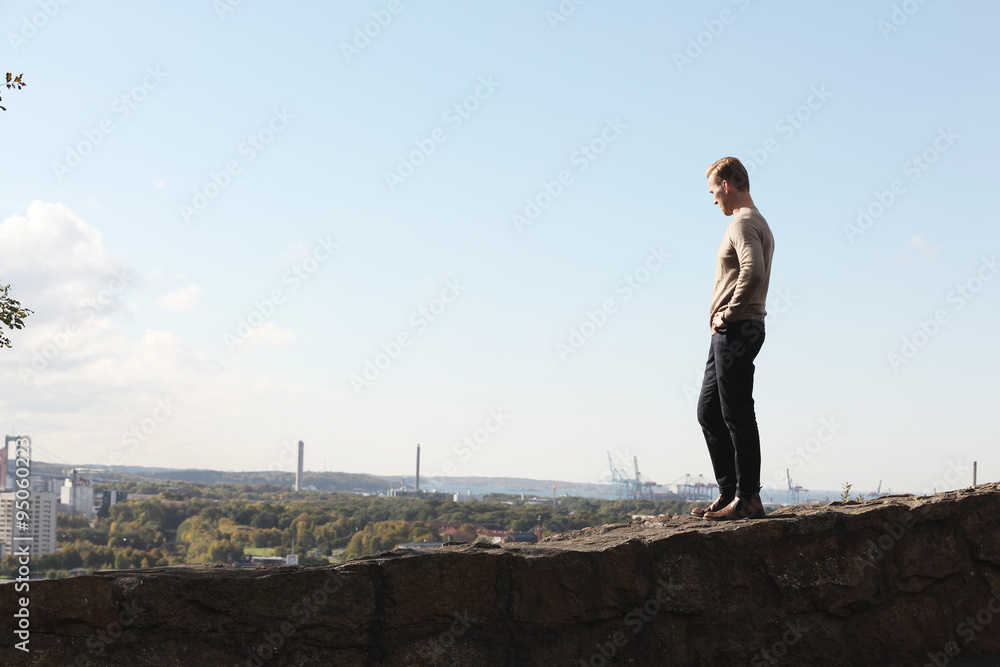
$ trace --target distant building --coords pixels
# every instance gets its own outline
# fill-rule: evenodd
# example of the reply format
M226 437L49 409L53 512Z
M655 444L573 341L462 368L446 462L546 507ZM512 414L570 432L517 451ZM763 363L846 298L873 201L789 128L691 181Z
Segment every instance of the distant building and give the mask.
M4 546L5 553L12 554L16 546L28 544L31 555L41 555L56 552L56 524L58 497L55 493L30 491L27 498L29 517L25 527L19 526L15 518L15 503L25 501L16 499L16 491L0 492L0 541ZM32 538L14 541L15 537Z
M53 493L60 496L62 481L63 477L59 476L44 475L32 473L29 478L32 490L36 491Z
M251 561L251 565L254 567L276 567L284 565L286 564L285 558L274 556L252 556Z
M478 501L482 501L484 497L482 494L472 494L471 492L465 493L458 492L453 495L453 501L457 503L463 502Z
M508 534L507 530L501 526L494 524L486 524L455 522L431 522L431 524L440 535L448 537L453 536L463 527L474 529L476 536L476 541L484 541L494 543L500 543L503 537Z
M417 491L410 489L390 489L384 494L388 497L411 498L450 500L452 499L452 494L442 492L421 490Z
M445 544L445 542L419 541L421 542L407 542L396 545L396 549L427 550L431 550L439 548Z
M538 543L538 538L535 533L509 533L501 538L501 543Z
M26 446L30 449L30 438L26 436L5 435L4 439L3 448L0 448L0 490L14 489L13 476L14 478L14 471L10 469L10 456L13 455L18 456L18 443L23 440L27 440L27 445L22 442L22 447Z
M477 529L478 541L484 541L496 544L501 543L504 536L509 533L501 526L493 524L485 524L478 528Z
M8 474L8 465L9 459L8 444L13 438L10 436L6 436L4 446L0 450L0 490L3 490L7 488Z
M66 511L71 514L81 514L91 519L95 517L93 491L88 480L81 478L74 474L73 479L67 478L61 488L60 502L67 507Z
M128 492L119 490L106 490L102 492L101 503L102 507L110 507L120 502L122 502L128 499Z

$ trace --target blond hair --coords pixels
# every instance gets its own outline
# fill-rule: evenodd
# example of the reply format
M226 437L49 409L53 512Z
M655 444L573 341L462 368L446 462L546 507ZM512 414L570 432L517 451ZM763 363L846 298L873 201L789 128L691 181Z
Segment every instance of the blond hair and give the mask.
M709 180L716 179L719 181L726 181L738 191L743 192L749 192L750 187L748 174L744 166L736 157L726 157L716 161L710 166L706 172L706 176Z

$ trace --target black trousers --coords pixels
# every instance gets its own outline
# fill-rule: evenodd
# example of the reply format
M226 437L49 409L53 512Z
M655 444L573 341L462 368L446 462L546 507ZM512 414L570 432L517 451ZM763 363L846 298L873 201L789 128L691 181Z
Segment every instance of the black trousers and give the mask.
M759 492L761 463L760 440L752 396L755 359L764 341L765 332L763 319L734 321L713 334L697 409L698 418L706 440L720 492L726 494L737 492L741 498L749 498Z

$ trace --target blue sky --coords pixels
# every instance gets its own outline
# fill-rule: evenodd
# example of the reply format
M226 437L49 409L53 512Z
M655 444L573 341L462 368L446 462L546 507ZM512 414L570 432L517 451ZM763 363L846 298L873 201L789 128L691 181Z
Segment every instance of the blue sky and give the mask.
M34 313L1 356L0 422L5 432L31 434L40 458L78 463L287 470L287 446L305 440L307 469L409 474L418 441L428 474L522 476L588 482L608 477L607 451L624 467L636 455L644 474L662 484L712 470L693 409L709 342L708 307L716 250L728 221L712 204L703 172L716 158L735 154L751 168L752 195L776 236L766 341L757 362L756 393L765 486L785 486L785 468L805 487L926 491L968 485L975 460L981 482L998 479L994 419L998 354L983 333L997 329L997 236L988 168L998 147L996 70L991 31L1000 11L994 3L888 2L809 3L551 2L517 4L388 2L272 4L202 1L172 7L10 1L0 15L4 72L24 73L28 88L3 93L0 211L0 278Z

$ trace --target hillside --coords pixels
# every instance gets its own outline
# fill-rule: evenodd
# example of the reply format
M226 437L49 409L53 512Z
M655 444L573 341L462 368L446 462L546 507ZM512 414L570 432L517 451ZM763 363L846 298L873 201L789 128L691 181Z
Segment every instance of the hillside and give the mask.
M73 467L98 469L91 475L99 482L155 480L178 481L206 484L241 484L292 487L295 477L294 473L278 471L225 471L206 469L178 469L136 466L116 466L112 469L89 464L70 465L33 461L34 472L60 476ZM307 471L303 473L302 487L315 486L319 491L375 493L385 492L392 486L389 480L374 475L336 472L313 472Z

